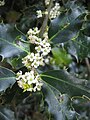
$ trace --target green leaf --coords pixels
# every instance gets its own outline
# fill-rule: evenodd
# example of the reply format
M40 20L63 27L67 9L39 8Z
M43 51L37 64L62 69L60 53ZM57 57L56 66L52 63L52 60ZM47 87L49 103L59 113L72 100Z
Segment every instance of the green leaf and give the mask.
M54 44L63 43L74 38L78 35L78 33L80 30L82 26L83 20L80 20L79 18L77 19L76 19L70 23L67 23L67 24L62 27L64 28L60 28L59 26L59 29L55 28L59 31L55 32L52 31L54 31L54 27L53 29L51 25L50 31L52 32L52 34L50 37L52 37L50 39ZM61 20L58 18L56 18L60 20L59 21ZM49 34L51 34L50 32Z
M89 81L83 79L79 79L71 75L67 72L62 70L54 70L52 71L46 72L42 74L41 75L42 79L49 84L58 90L62 93L66 93L70 95L71 96L80 96L85 95L89 97L90 97L90 82L87 82Z
M78 41L77 46L78 50L77 51L79 58L85 59L83 58L88 57L90 57L90 37L88 37L86 36L82 34L75 40Z
M88 37L84 35L80 32L78 37L74 40L70 41L67 42L69 43L65 43L65 47L67 48L69 53L72 55L77 59L84 59L85 57L89 57L90 55L90 37Z
M14 72L6 68L2 67L0 67L0 92L2 92L6 90L8 88L13 86L13 85L16 81Z
M89 38L90 36L90 31L89 33L90 29L90 20L88 20L84 23L83 27L83 31L84 35L88 36ZM89 17L89 19L90 19L90 18Z
M62 66L63 65L67 65L71 63L71 56L65 52L67 51L63 50L65 49L57 48L56 47L52 49L52 53L56 64Z
M21 68L22 66L23 68L22 59L24 56L19 56L21 57L15 57L14 59L14 57L7 59L7 62L11 65L13 69L17 69L16 70Z
M68 9L72 9L73 10L77 8L79 10L75 13L78 14L78 11L80 13L84 11L85 11L85 6L83 4L83 0L82 2L78 1L65 0L68 2L65 3L65 7Z
M75 111L74 111L70 108L69 101L70 101L68 96L66 95L61 95L59 91L53 88L47 84L45 83L44 87L43 88L43 93L45 97L45 101L46 101L48 105L48 109L52 115L53 115L55 120L67 120L65 119L69 120L73 120L73 119L75 116Z
M6 58L19 55L24 53L28 53L27 49L25 48L28 48L28 44L23 43L25 44L21 43L23 42L17 41L15 41L17 37L17 40L18 40L17 36L21 34L15 29L13 23L12 25L6 24L7 25L1 24L0 27L0 54L5 58Z
M78 35L78 33L80 30L82 26L83 20L84 22L85 12L85 8L81 6L78 6L75 2L71 1L71 3L69 0L69 2L65 7L69 6L68 5L68 4L70 5L69 8L66 9L68 10L64 13L61 13L61 15L55 19L51 21L50 27L49 30L49 37L50 39L54 44L61 43L65 42L74 38Z
M14 116L14 112L7 108L2 106L0 106L0 120L14 120L15 119Z

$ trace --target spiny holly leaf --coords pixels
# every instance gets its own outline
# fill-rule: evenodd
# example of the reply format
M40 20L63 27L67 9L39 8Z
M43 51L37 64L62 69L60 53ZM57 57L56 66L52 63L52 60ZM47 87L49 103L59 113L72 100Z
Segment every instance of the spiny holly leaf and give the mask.
M80 58L84 59L86 57L90 57L90 37L86 36L82 34L76 39L78 41L77 46L78 50L77 51L79 59Z
M90 82L87 82L89 81L83 79L79 79L75 77L70 75L68 72L61 70L55 70L47 72L46 72L42 74L41 75L42 79L49 84L58 90L62 93L66 93L70 95L71 96L80 96L85 95L89 97L90 97Z
M14 112L7 108L2 106L0 106L0 120L15 120L14 116Z
M6 68L2 67L0 67L0 92L2 92L6 90L7 88L12 87L12 86L16 81L14 72Z
M28 44L25 44L24 42L24 44L18 40L19 41L15 41L16 37L21 34L15 29L15 28L13 24L11 25L8 24L4 25L6 24L1 24L0 27L0 54L5 58L6 58L19 55L23 53L27 53L29 51L27 51L29 47L28 48Z
M52 38L50 38L51 42L55 43L53 44L63 43L69 40L71 40L77 36L78 34L78 33L82 27L83 21L84 20L80 17L81 18L78 18L74 20L70 23L68 22L65 26L64 24L63 28L61 28L59 27L61 26L57 26L60 28L55 28L56 27L51 26L49 32L50 35L48 35ZM56 19L60 19L57 21L61 21L60 17ZM56 23L59 24L59 23L60 22ZM57 31L54 30L57 29Z
M86 36L90 37L90 31L89 33L90 29L90 17L89 20L87 18L87 23L86 21L83 25L83 34Z
M69 53L75 57L77 59L84 59L85 57L89 57L90 55L90 37L84 35L80 32L78 37L74 40L68 41L68 43L65 43L65 47L67 48Z
M17 69L16 70L21 68L22 66L23 68L22 59L24 56L20 56L18 57L14 57L7 59L7 62L11 65L13 69Z
M70 107L69 103L69 99L67 95L61 95L60 92L52 87L45 83L43 89L43 93L45 97L45 101L46 101L48 105L48 109L52 115L53 115L55 120L67 120L65 119L69 120L73 120L73 119L75 116L75 111L73 111Z
M85 6L83 6L83 2L78 1L74 0L76 1L67 0L69 1L65 2L65 7L68 9L76 9L77 7L78 11L75 13L78 14L78 12L82 12L85 11Z
M72 7L70 8L69 8L67 7L68 10L64 13L63 13L58 17L56 19L52 20L50 25L49 34L50 39L54 44L61 43L65 42L72 39L77 36L77 35L81 28L84 20L85 15L85 11L84 7L78 6L77 3L75 7L75 4L74 6L73 8L73 3L74 5L75 3L76 2L72 2L72 3L71 5L71 2L69 7L72 5ZM66 6L68 6L67 4Z

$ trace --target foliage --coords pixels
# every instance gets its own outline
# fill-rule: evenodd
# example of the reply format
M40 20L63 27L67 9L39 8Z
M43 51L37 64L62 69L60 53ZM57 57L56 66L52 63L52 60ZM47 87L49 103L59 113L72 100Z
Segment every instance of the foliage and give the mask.
M49 5L45 5L45 1L41 0L40 1L36 0L12 0L12 2L9 0L5 0L5 5L0 7L0 67L0 119L3 120L43 120L90 120L89 110L90 112L90 31L90 14L89 3L87 4L85 0L81 1L75 0L76 1L68 0L57 0L52 2L51 0ZM34 48L37 47L37 43L30 43L29 37L27 33L30 28L32 29L36 27L40 28L40 33L36 37L43 38L44 33L48 31L48 37L47 45L52 48L43 58L45 62L43 66L40 66L35 69L35 76L40 74L43 84L41 91L33 92L28 91L24 91L18 85L19 83L16 78L19 71L22 71L23 76L28 71L30 67L25 66L22 61L26 60L26 56L36 52ZM60 8L59 14L61 15L56 14L52 19L48 14L52 9L56 2L60 4ZM37 18L37 10L42 10L42 18ZM40 43L42 48L44 48L44 42L42 47L42 42ZM32 86L35 87L34 84L33 82ZM30 66L31 62L27 65ZM41 51L40 55L43 53ZM46 61L48 57L48 62ZM47 10L45 14L46 8Z

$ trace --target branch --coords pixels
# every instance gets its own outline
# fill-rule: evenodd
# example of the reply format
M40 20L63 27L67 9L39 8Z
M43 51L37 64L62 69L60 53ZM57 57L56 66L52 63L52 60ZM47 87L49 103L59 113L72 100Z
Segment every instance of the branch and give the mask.
M44 32L45 32L47 25L50 12L53 4L53 0L50 0L50 3L47 9L48 14L46 14L42 25L41 27L40 34L41 39L42 37Z
M89 59L87 58L85 58L85 61L87 66L89 78L90 78L90 66Z

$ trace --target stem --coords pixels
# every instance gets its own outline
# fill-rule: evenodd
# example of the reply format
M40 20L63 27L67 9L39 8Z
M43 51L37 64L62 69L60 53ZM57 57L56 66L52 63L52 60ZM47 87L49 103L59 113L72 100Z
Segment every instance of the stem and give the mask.
M42 37L44 32L45 32L47 25L50 12L51 8L53 4L53 0L50 0L49 6L48 6L47 10L48 14L46 14L42 25L41 27L40 34L41 39Z
M89 79L90 77L90 66L89 59L87 58L85 58L86 66L87 64L88 73Z
M62 0L62 4L65 5L65 4L64 0Z
M12 11L15 1L15 0L12 1L11 9Z
M63 7L64 6L66 5L64 4L68 2L68 0L62 0Z

